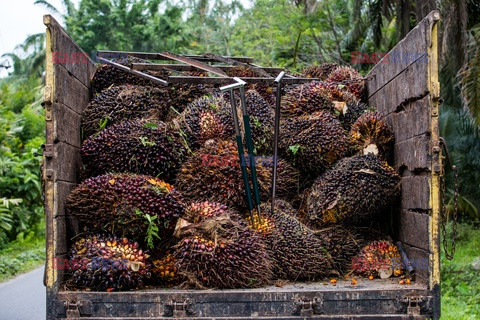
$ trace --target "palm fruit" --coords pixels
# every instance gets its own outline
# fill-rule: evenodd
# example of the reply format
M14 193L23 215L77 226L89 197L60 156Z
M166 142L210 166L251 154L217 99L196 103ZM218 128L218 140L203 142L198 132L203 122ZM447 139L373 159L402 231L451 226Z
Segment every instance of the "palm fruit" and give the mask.
M344 129L349 131L354 122L364 113L370 110L371 110L368 106L367 104L360 102L358 103L357 103L346 105L345 109L341 112L340 118L342 125Z
M185 198L191 201L205 200L219 202L232 207L245 207L246 205L244 186L241 173L237 147L236 143L231 141L215 140L210 140L185 162L179 171L175 185L181 191ZM279 197L288 198L294 196L297 192L298 180L298 173L289 165L283 159L279 159L277 171L278 176L277 191ZM266 199L270 196L271 190L271 179L273 172L272 163L265 163L261 164L256 160L257 166L256 165L260 194L262 199Z
M81 129L84 137L87 138L97 133L101 130L109 126L126 120L150 117L154 117L159 120L164 120L169 109L170 98L169 93L167 88L159 88L129 85L122 85L110 88L104 90L93 99L82 113Z
M334 111L337 107L335 102L345 103L348 104L357 102L358 99L343 87L333 83L314 81L293 87L287 90L287 91L282 99L281 106L281 111L284 116L289 117L305 115L308 115L314 112L323 110Z
M227 215L233 216L236 213L231 209L229 209L226 205L219 203L215 202L203 201L193 202L186 206L184 216L181 218L191 223L199 223L204 220L209 218L222 216Z
M339 67L337 64L333 63L322 63L324 64L310 66L304 69L302 73L305 77L312 78L317 78L321 81L325 81L328 77L332 71Z
M151 81L125 71L121 70L116 67L109 64L100 64L97 68L91 83L91 87L94 93L99 93L103 90L112 86L127 84L146 86L158 86ZM129 66L133 63L143 63L148 61L130 56L129 57L120 59L112 59L116 62L122 65ZM169 73L165 71L149 71L148 73L158 77L165 77Z
M78 220L80 227L92 232L100 232L104 231L128 237L144 237L149 247L171 238L178 218L183 215L184 211L180 195L172 186L157 178L143 175L121 174L107 174L87 179L75 188L67 198L66 206L70 215Z
M255 154L259 155L264 154L272 154L273 148L274 116L274 112L260 94L253 90L246 91L245 101L247 112L250 117L250 122L253 144L254 144ZM238 118L242 120L242 117Z
M163 257L153 261L153 267L152 271L154 280L160 283L165 284L171 285L175 284L180 280L178 274L178 270L175 264L175 257L170 252Z
M278 279L301 280L318 280L330 274L333 270L333 260L328 256L323 242L316 236L312 230L307 227L296 218L294 209L285 201L277 200L275 204L274 212L271 212L271 208L270 204L265 203L261 205L261 217L260 222L256 216L253 225L250 219L248 221L253 230L262 237L266 244L270 255L274 262L274 273Z
M373 155L370 154L341 159L332 170L328 171L316 180L307 197L305 219L311 227L320 227L326 225L340 223L346 225L352 225L372 219L374 215L385 209L395 201L400 189L400 178L393 168Z
M349 140L347 135L337 118L328 112L321 111L313 114L287 119L281 123L279 145L279 149L283 155L287 157L300 171L315 175L319 174L332 165L336 161L342 157L349 148Z
M391 275L397 277L403 274L401 257L398 249L392 242L383 240L384 241L374 241L370 243L362 249L358 256L354 257L352 267L353 270L356 274L364 276L372 276L376 277L387 278Z
M188 143L192 148L200 146L206 141L214 138L225 139L234 136L234 129L230 103L226 101L223 95L214 95L209 97L207 96L197 99L186 107L182 114L177 117L176 122L180 130L186 135Z
M388 157L392 150L394 141L394 135L386 122L379 112L366 112L359 117L351 127L350 134L352 145L356 151L357 151L361 154L373 153L382 157Z
M151 264L149 260L149 254L140 248L137 242L130 241L126 238L118 238L114 236L102 235L89 235L79 239L74 243L69 252L69 265L70 269L74 270L71 278L67 281L67 285L71 287L93 290L104 291L115 291L137 289L143 288L145 283L151 276Z
M186 279L185 285L201 288L243 288L260 287L269 284L273 276L271 263L266 248L260 236L253 232L239 216L230 213L228 209L222 214L215 217L207 217L196 224L192 224L180 229L179 238L174 254L179 275Z
M182 136L170 125L159 121L151 122L141 119L119 123L103 130L96 136L85 141L82 146L81 153L85 168L86 174L90 176L102 174L108 172L125 172L152 175L170 181L174 178L175 174L187 157L187 147Z
M352 93L360 100L364 99L365 91L365 81L360 73L359 73L354 69L348 66L342 66L333 70L327 78L327 82L332 82L337 83L344 84L348 90Z

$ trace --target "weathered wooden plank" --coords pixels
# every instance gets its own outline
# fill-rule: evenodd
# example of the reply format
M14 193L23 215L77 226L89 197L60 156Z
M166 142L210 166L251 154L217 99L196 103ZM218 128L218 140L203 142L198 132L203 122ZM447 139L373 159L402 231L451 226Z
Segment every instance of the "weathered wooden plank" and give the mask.
M401 181L402 185L401 208L409 210L427 210L431 209L430 200L430 185L431 175L414 175L407 177L402 177Z
M54 141L62 141L67 143L73 146L80 148L82 143L79 130L81 122L81 116L76 112L59 102L54 104L53 113L55 124Z
M386 121L392 129L395 135L395 141L398 143L419 135L431 133L430 101L430 95L428 95L422 99L414 101L406 104L403 109L398 112L393 112L386 117Z
M55 217L62 216L66 215L65 205L66 201L66 199L71 192L76 186L76 183L74 183L63 181L57 181L55 184L56 204L55 213Z
M68 249L67 248L67 243L66 238L67 240L66 234L67 236L66 230L67 226L66 225L66 220L65 216L57 216L59 217L54 218L55 230L55 248L54 246L56 256L66 253Z
M429 255L429 251L424 250L419 248L417 248L408 244L404 244L403 246L408 256L410 261L415 268L416 278L415 278L418 283L428 283L430 266Z
M88 87L95 71L95 67L93 62L89 57L63 29L53 17L49 15L44 15L44 24L51 30L52 36L51 40L52 44L51 46L52 50L52 62L56 65L61 65L67 70L84 85Z
M395 144L394 149L395 158L394 159L394 164L395 168L399 169L405 166L410 172L419 171L427 171L431 170L431 142L430 138L426 134L421 136L417 136L401 142Z
M398 233L399 240L405 243L427 251L429 250L429 234L427 230L429 229L430 218L428 214L405 210L400 211L399 235Z
M429 94L428 83L428 64L418 61L403 70L400 74L374 94L369 97L369 104L377 108L379 112L380 112L385 116L405 107L403 105L411 101L420 99Z
M430 44L431 30L431 25L440 19L439 11L433 11L413 29L389 52L388 56L383 59L369 72L368 77L373 78L367 84L369 97L373 95L398 75L411 64L415 61L420 62L426 66L428 61L428 56L427 49ZM393 59L398 55L400 55L400 59ZM409 86L414 83L408 83Z
M89 89L85 86L66 69L60 65L54 65L55 79L54 104L57 102L62 103L67 106L74 111L81 114L87 105L90 100L90 94ZM53 108L58 107L54 105Z
M54 145L55 151L55 156L53 166L56 170L55 175L55 180L59 180L68 182L72 183L76 183L79 181L81 164L82 164L80 153L78 148L72 146L63 142L60 142Z

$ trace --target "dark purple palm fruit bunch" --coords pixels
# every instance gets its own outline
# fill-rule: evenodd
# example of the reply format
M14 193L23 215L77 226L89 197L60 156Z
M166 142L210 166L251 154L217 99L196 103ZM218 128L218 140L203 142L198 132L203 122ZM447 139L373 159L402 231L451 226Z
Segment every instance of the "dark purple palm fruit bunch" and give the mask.
M341 159L333 169L328 171L317 179L311 189L306 201L305 220L310 227L318 228L334 224L340 224L348 226L357 226L367 221L371 221L378 214L389 207L396 201L400 191L400 177L391 166L372 154Z
M282 99L281 106L281 112L286 117L292 117L304 115L308 115L314 112L321 111L329 111L333 112L339 108L338 105L344 103L348 104L357 102L358 99L343 86L327 82L312 81L307 83L291 87L287 89L285 94Z
M126 174L107 174L94 177L85 180L74 189L67 198L66 205L69 215L76 219L79 223L80 228L93 232L106 232L128 237L135 237L150 248L171 239L177 221L184 213L184 209L181 196L172 186L162 180L150 176Z
M221 139L226 139L234 136L233 118L231 112L231 107L230 103L224 95L217 94L210 96L205 96L196 100L188 105L182 113L174 121L180 132L185 135L189 145L192 149L203 145L207 140L216 138Z
M107 64L100 64L97 68L91 83L91 87L94 93L100 93L104 90L112 86L116 86L126 84L157 87L157 84L149 80L119 69L113 65ZM110 59L117 63L126 66L131 67L132 63L143 63L147 62L146 60L130 56L117 59ZM148 73L160 78L168 76L168 71L149 71Z
M342 66L333 70L330 74L326 81L331 82L338 84L342 84L353 94L358 98L356 99L363 100L365 97L365 91L366 87L365 82L362 75L354 69L348 66Z
M337 64L333 63L324 63L320 65L313 65L306 68L302 71L302 73L305 77L310 78L317 78L321 81L325 81L334 70L339 67Z
M151 277L152 264L149 260L149 253L141 249L138 243L125 238L119 238L114 236L104 235L90 235L79 238L74 243L69 252L69 269L72 273L71 277L67 282L67 286L71 288L100 291L120 291L138 289L142 289Z
M393 150L394 140L394 135L392 131L384 118L379 112L365 112L355 121L351 128L350 133L351 142L354 150L360 154L365 154L372 153L379 156L383 159L388 159Z
M205 201L200 201L196 202L193 202L185 206L185 212L182 218L190 223L199 223L206 219L219 217L227 215L232 216L238 215L236 211L223 204L217 202Z
M169 91L167 87L158 87L160 88L132 85L121 85L106 89L94 97L82 113L81 126L82 134L86 138L98 133L103 129L111 125L119 123L123 121L149 117L154 117L159 120L163 121L168 113L170 100Z
M234 208L246 208L244 185L241 173L237 145L234 141L210 140L184 163L177 176L175 184L176 188L181 191L183 196L190 201L210 201L219 202ZM289 199L297 194L299 179L298 172L282 159L279 159L277 172L278 176L277 193L279 197ZM258 157L256 161L256 167L261 198L266 199L271 195L271 182L273 171L273 163L272 159ZM250 171L248 161L245 161L247 165L247 171Z
M261 205L261 218L255 217L254 224L249 218L248 222L253 231L261 237L266 244L269 254L273 260L274 272L275 277L279 279L286 279L295 281L300 280L317 280L329 275L333 272L333 258L329 256L326 248L321 240L316 236L314 232L298 220L295 216L295 210L286 202L281 200L277 200L272 213L270 203L265 203Z
M272 271L271 260L267 252L266 247L260 236L253 232L239 216L231 215L228 209L218 216L205 217L198 223L186 226L179 230L179 241L174 247L174 255L178 274L185 280L182 286L198 288L217 288L221 289L261 287L270 284L273 277Z
M359 103L347 104L344 109L340 113L340 114L339 118L345 130L350 131L350 130L352 126L359 117L363 114L369 111L373 111L373 108L370 107L366 104L362 102L357 102Z
M292 118L285 119L281 124L279 144L280 153L288 159L296 167L302 172L306 174L317 175L323 172L326 168L330 168L335 162L344 156L349 149L349 139L339 120L329 112L322 111L308 115Z
M275 103L275 97L274 93L272 89L268 84L260 83L250 83L246 85L246 90L255 90L267 103L272 109ZM254 68L247 66L236 66L226 71L227 74L231 77L247 78L252 77L264 77L267 75L263 75L258 71Z
M171 124L158 121L151 121L140 119L123 122L102 130L97 136L92 137L84 142L81 149L81 153L87 177L110 172L124 172L150 175L159 177L167 181L173 181L176 173L188 156L188 148L183 137Z

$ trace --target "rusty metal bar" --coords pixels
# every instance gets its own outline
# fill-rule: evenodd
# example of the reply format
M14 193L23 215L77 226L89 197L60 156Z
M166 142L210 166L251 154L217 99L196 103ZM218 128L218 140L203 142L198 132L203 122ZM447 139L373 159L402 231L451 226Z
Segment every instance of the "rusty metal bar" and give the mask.
M256 72L261 76L268 77L270 77L270 74L269 74L259 66L249 64L240 62L226 57L224 57L210 53L206 54L205 55L205 56L224 63L230 64L236 66L242 66L246 68L250 69Z
M133 74L151 81L157 83L167 86L168 82L164 80L158 78L144 73L136 70L132 70L131 68L125 66L103 58L99 57L99 59L101 62L109 64L123 71L125 71Z
M182 76L169 76L167 80L170 83L191 83L214 84L228 84L232 82L232 78L208 77ZM273 84L275 79L274 78L256 77L241 77L239 78L248 83L258 83ZM298 84L305 83L313 81L319 81L319 78L284 78L281 83L288 84Z
M179 55L174 53L168 52L163 52L159 54L163 57L169 58L169 59L181 62L205 71L210 72L219 76L224 77L228 77L228 76L225 72L218 68L214 66L209 65L194 59Z
M183 71L193 71L198 70L194 67L189 65L181 64L166 64L144 63L132 63L132 69L137 70L163 70L168 69L166 70ZM283 68L271 67L263 67L261 68L270 74L277 74L285 70ZM214 66L222 70L227 71L235 68L235 66L229 65L216 65Z
M124 56L125 54L139 58L145 59L160 60L172 60L162 56L158 53L138 52L116 51L102 50L97 51L97 56L100 57L104 54L109 56L114 55ZM201 61L212 62L217 61L203 55L183 55L181 56ZM247 63L253 62L253 59L249 57L229 56L224 56L224 58L232 59L236 61Z

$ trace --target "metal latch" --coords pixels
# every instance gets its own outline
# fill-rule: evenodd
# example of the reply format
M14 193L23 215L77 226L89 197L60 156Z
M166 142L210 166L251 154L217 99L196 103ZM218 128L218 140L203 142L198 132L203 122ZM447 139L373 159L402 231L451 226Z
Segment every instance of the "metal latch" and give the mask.
M92 314L92 305L91 301L87 300L79 300L75 302L73 301L65 301L64 306L65 304L66 314L66 318L77 318L83 316L91 316Z
M322 314L321 309L320 311L321 306L323 303L322 299L321 299L317 297L313 298L301 297L295 297L294 300L294 315L307 316L311 316L315 314Z
M420 315L421 313L421 309L420 304L426 301L426 298L422 296L412 295L407 295L402 298L398 299L401 302L406 304L407 306L407 314L410 315Z
M195 313L191 308L193 304L193 301L189 299L184 299L186 300L178 301L172 300L169 302L165 304L165 312L164 316L177 318L188 317L194 315Z

